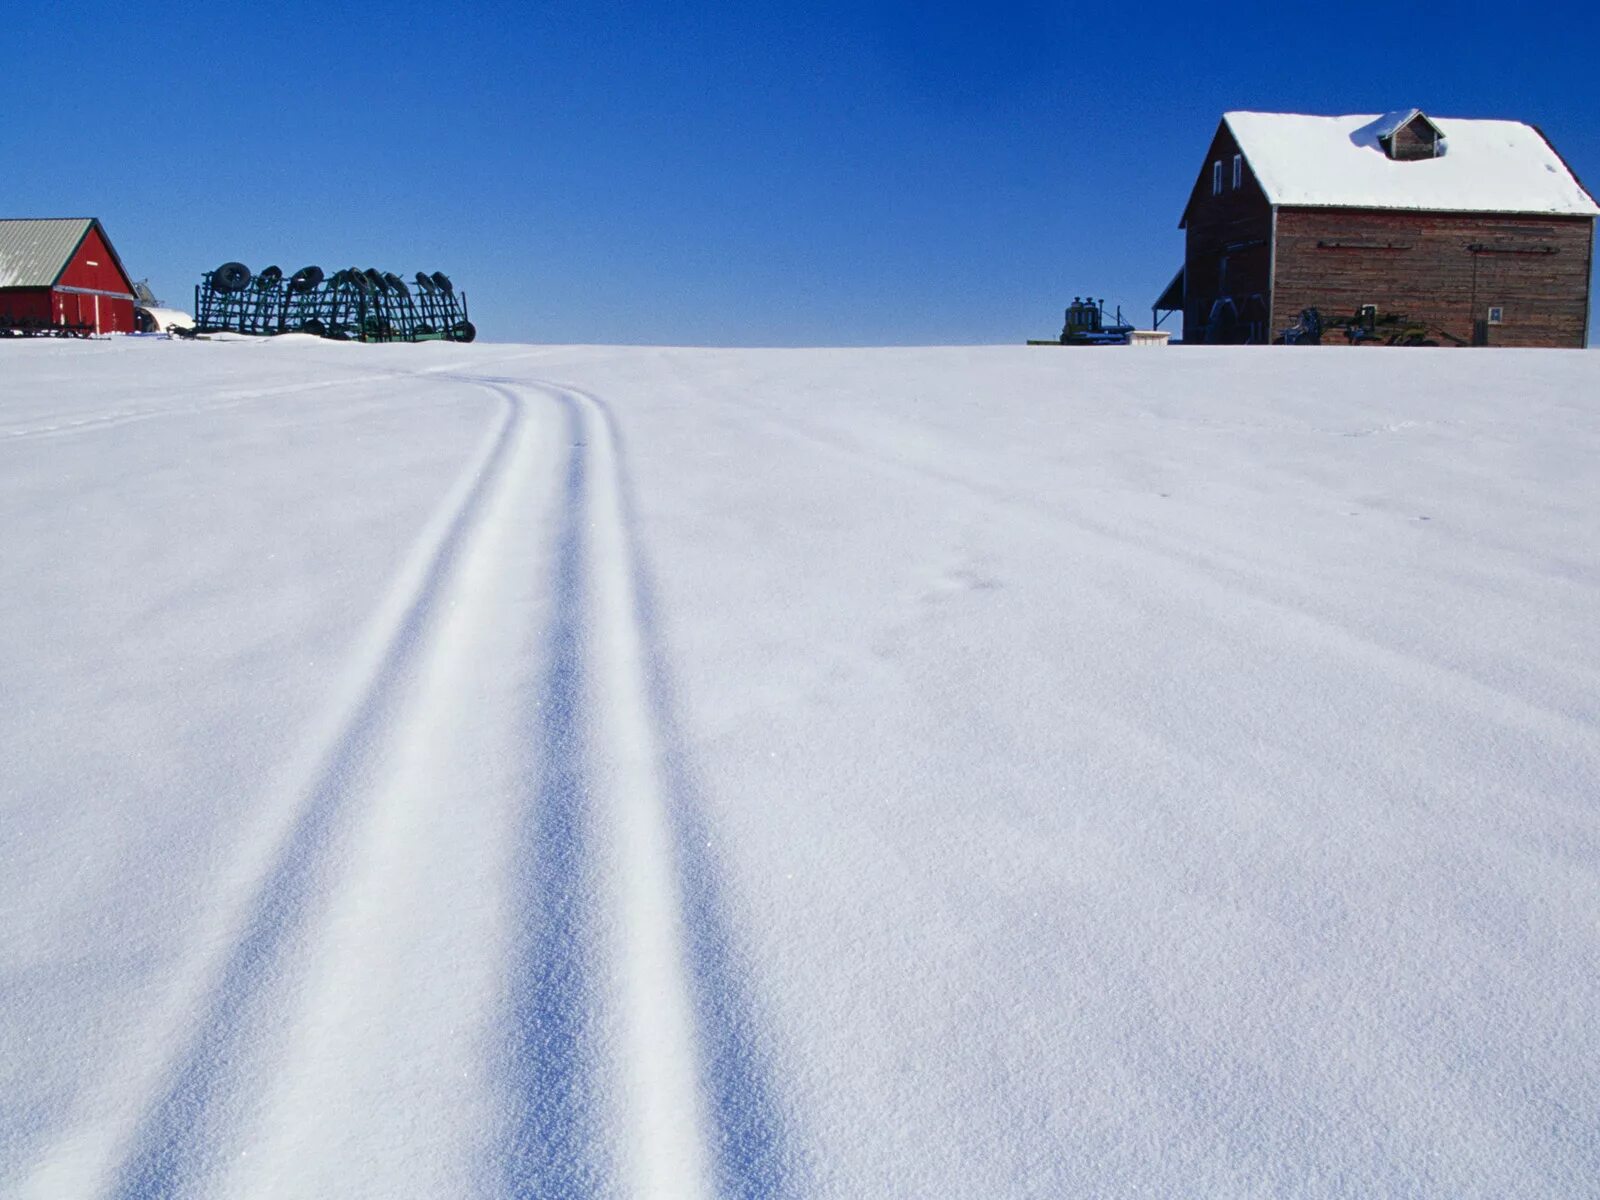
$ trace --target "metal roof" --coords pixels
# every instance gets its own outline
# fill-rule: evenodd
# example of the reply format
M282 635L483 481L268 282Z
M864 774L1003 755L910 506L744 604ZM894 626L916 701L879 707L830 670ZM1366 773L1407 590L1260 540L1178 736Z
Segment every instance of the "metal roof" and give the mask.
M0 219L0 287L49 287L54 285L76 249L95 222L90 218L57 218L53 219Z

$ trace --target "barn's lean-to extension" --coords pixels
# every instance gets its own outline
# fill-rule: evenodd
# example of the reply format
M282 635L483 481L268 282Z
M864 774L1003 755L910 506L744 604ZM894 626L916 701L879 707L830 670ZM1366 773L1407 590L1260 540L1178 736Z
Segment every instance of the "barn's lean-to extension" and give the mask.
M1412 108L1387 114L1326 117L1229 111L1220 122L1179 225L1186 230L1185 266L1156 303L1157 310L1182 310L1185 342L1268 342L1280 340L1306 309L1318 309L1324 319L1349 318L1368 305L1416 338L1439 344L1521 347L1584 347L1587 340L1595 219L1600 207L1537 127L1513 121L1433 118Z
M133 332L135 327L133 284L99 222L93 218L50 218L46 219L0 219L0 325L39 328L73 328L92 333Z

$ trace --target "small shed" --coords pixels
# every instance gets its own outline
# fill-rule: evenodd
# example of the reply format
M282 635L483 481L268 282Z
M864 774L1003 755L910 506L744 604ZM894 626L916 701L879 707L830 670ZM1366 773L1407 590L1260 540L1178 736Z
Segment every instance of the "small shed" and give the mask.
M1213 136L1179 224L1186 232L1185 265L1156 302L1156 311L1182 311L1184 342L1257 343L1281 340L1303 311L1315 308L1323 319L1384 314L1432 344L1583 348L1587 340L1596 215L1600 207L1537 127L1514 121L1432 117L1413 107L1378 115L1317 116L1229 111Z
M0 219L0 324L45 326L76 326L100 333L135 331L135 297L132 282L97 218L46 218L42 219Z

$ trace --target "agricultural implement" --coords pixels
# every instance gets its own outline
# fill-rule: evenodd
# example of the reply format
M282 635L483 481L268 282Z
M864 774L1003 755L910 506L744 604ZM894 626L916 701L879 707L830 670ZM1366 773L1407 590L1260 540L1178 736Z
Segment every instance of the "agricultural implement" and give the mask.
M1379 311L1374 304L1362 305L1349 317L1327 319L1315 308L1304 309L1295 323L1281 332L1280 339L1286 345L1320 345L1325 337L1340 333L1350 345L1420 346L1439 346L1438 335L1460 344L1461 340L1441 330L1434 330L1423 323L1410 320L1405 314Z
M253 275L243 263L229 262L204 275L195 292L196 331L201 333L228 332L263 336L299 332L336 340L372 342L473 341L477 333L468 316L465 295L456 291L451 280L441 272L417 272L412 286L395 274L351 267L327 276L319 266L306 266L288 277L275 265Z
M1029 345L1050 345L1055 344L1077 346L1126 344L1134 327L1124 319L1119 306L1114 315L1107 313L1103 299L1097 301L1089 297L1076 298L1065 310L1063 327L1060 337L1054 342L1030 339Z
M0 318L0 338L24 337L87 338L94 336L96 330L92 324L82 323L69 323L55 324L32 318L22 318L18 319Z

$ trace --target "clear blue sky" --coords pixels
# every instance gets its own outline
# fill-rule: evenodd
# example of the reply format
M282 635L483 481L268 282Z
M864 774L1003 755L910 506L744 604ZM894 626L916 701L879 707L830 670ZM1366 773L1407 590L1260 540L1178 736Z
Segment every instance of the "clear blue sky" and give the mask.
M1590 76L1600 49L1592 5L1545 3L1536 11L1484 5L1165 5L727 4L299 3L201 6L50 3L9 3L0 24L0 71L9 110L0 124L0 215L100 215L131 272L185 308L199 273L221 262L445 270L468 292L482 336L499 340L756 344L1007 342L1058 333L1064 303L1087 291L1142 315L1181 260L1180 211L1220 112L1234 107L1336 114L1417 105L1441 115L1519 118L1540 125L1591 189L1600 184L1600 128Z

